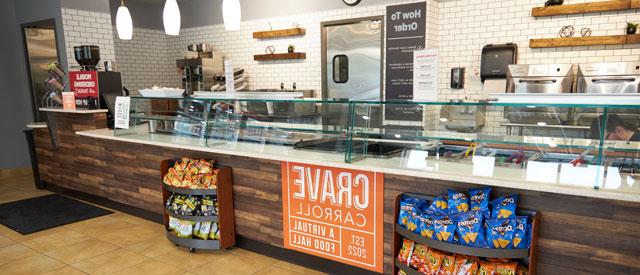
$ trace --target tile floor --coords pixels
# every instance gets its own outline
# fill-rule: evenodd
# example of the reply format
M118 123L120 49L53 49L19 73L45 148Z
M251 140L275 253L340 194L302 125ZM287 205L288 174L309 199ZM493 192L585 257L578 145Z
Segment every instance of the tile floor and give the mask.
M28 235L22 235L0 224L0 273L5 274L227 274L277 274L281 275L292 274L322 274L315 271L245 250L237 248L224 251L189 253L186 249L175 246L166 239L163 226L152 222L123 213L115 211L116 213ZM50 192L36 189L30 176L0 180L0 203L24 199L49 194Z

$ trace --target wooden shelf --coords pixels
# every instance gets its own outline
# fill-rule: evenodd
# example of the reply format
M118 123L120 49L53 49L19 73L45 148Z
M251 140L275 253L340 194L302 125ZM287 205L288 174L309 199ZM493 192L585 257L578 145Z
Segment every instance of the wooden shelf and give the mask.
M253 38L256 39L266 39L277 38L286 37L297 36L301 36L306 34L306 30L302 28L293 28L289 29L284 29L276 30L264 31L254 32L253 34Z
M581 46L604 45L613 45L636 44L640 44L640 34L636 34L632 35L620 35L602 36L580 37L558 38L531 39L528 45L532 48L540 48L563 47Z
M640 6L640 0L616 0L614 1L608 1L574 4L561 5L544 7L537 7L532 9L531 15L534 17L540 17L558 15L578 14L625 10L639 8Z
M254 60L257 61L268 61L281 60L302 59L306 59L306 53L281 53L277 54L268 54L254 55Z

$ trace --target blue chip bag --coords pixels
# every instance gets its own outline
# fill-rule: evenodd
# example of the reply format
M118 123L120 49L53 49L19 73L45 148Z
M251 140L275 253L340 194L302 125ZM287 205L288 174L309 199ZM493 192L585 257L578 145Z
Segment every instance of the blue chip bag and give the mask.
M481 211L471 211L459 214L456 221L457 225L456 235L458 236L458 240L460 244L466 246L483 248L487 246L485 239L483 217Z
M446 214L448 213L448 209L447 196L445 196L441 195L441 196L436 197L428 207L428 211L430 211L437 214Z
M510 218L508 219L492 219L487 221L487 225L486 240L489 247L498 249L502 249L509 248L513 246L513 240L517 223L515 218Z
M488 211L489 207L489 198L491 190L491 188L484 188L480 189L470 189L469 191L470 207L472 211L479 211L487 209Z
M422 215L422 213L419 209L415 208L411 211L406 227L406 229L415 233L419 233L418 228L418 227L420 223L420 219Z
M448 204L449 214L454 214L467 212L469 209L469 201L467 195L464 193L449 189L448 192Z
M420 235L426 238L432 239L436 239L434 226L435 216L432 214L427 213L423 213L423 214L420 218L420 223L418 229Z
M410 217L410 215L418 202L418 200L419 199L411 197L405 196L401 199L400 204L400 206L397 223L401 225L402 225L405 229Z
M515 217L516 213L516 206L518 198L518 194L510 194L498 198L490 202L491 208L491 219L502 219L511 218Z
M434 230L437 241L438 240L446 242L453 242L456 228L456 225L450 215L437 215L434 220Z
M516 227L513 240L513 248L520 249L524 249L529 248L528 228L529 228L528 220L528 216L516 216Z

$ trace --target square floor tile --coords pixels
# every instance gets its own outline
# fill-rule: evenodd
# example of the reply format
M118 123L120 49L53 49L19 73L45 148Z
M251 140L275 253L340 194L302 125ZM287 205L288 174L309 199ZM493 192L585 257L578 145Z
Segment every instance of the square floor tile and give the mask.
M21 259L36 255L38 254L38 252L20 244L15 244L1 248L0 249L0 265L13 262Z
M143 256L120 248L120 249L110 251L100 255L90 258L71 264L73 267L90 274L110 274L139 264L148 260L149 258Z
M79 242L65 246L49 251L45 252L45 254L51 257L61 261L67 264L71 264L87 259L112 251L118 249L116 245L95 239L90 239L88 240Z
M39 253L32 256L26 257L0 266L0 270L1 270L3 274L40 274L66 266L65 264L49 257L45 255Z
M161 262L156 260L149 260L133 266L112 274L125 275L135 274L156 275L162 275L167 274L165 275L179 274L185 271L178 268Z

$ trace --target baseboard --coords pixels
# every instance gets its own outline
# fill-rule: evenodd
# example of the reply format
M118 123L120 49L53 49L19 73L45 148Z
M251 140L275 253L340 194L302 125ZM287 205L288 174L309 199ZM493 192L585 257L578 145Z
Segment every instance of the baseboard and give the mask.
M21 167L17 168L10 168L0 169L0 179L4 179L17 177L26 176L32 175L32 171L31 167Z

